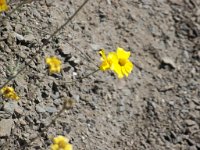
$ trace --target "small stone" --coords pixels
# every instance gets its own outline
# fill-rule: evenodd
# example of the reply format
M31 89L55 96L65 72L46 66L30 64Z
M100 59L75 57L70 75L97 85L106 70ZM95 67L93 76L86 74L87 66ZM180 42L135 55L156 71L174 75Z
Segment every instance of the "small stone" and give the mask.
M15 32L20 32L23 26L21 24L17 24L13 27L15 28Z
M11 119L2 119L0 122L0 137L9 137L11 132L11 129L13 124L13 120Z
M15 36L17 40L22 41L24 40L24 36L19 34L15 32L14 31L14 36Z
M49 7L53 4L54 0L46 0L46 5Z
M13 114L14 112L14 110L17 106L17 102L11 102L13 101L6 103L3 108L4 111L8 113Z
M196 106L196 108L195 109L199 111L200 111L200 106Z
M197 150L196 146L192 146L188 149L191 150Z
M183 0L169 0L172 4L179 5L183 4Z
M27 35L25 35L24 38L25 41L31 41L35 40L35 36L31 34Z
M153 2L154 1L148 0L142 0L142 3L145 5L151 5Z
M0 111L0 118L9 118L11 116L8 114L4 111Z
M111 5L111 1L109 0L107 0L107 2L110 6Z
M44 109L45 108L39 105L36 106L36 111L39 113L43 113L47 111Z
M80 96L78 95L73 95L73 100L74 98L77 104L80 100Z
M90 45L92 49L92 50L97 51L103 48L101 47L103 46L96 44L90 44Z
M193 140L189 138L187 138L186 141L187 141L189 145L194 146L196 145L196 142Z
M52 93L51 98L52 96L53 100L59 99L60 95L60 93L58 92L54 93L56 94Z
M192 120L185 120L186 125L188 126L192 126L196 124L196 122Z
M14 112L20 115L24 114L23 113L23 108L18 106L18 108L17 106L14 110Z
M23 125L27 125L26 121L24 119L20 118L19 121L20 124Z
M7 30L12 31L13 30L11 25L9 21L7 21L3 22L6 24L4 24Z
M49 106L48 105L45 109L47 112L52 113L53 113L57 112L57 108Z
M73 76L77 76L78 75L77 72L73 72L73 74L72 72Z
M175 64L174 60L170 59L172 58L167 57L163 57L162 59L162 63L166 64L164 65L168 65L171 66L174 70L176 68L176 64Z
M62 102L60 98L56 99L52 102L57 106L59 106L61 103Z

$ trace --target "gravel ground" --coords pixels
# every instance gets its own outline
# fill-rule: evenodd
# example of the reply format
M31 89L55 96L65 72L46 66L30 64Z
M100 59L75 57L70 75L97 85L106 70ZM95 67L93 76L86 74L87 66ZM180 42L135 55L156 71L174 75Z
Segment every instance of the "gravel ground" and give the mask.
M68 137L76 150L200 150L200 20L200 0L98 0L89 2L68 25L47 44L33 62L28 66L26 70L10 83L20 95L20 101L16 102L0 98L4 102L0 104L0 146L2 150L28 149L26 150L48 149L51 142L50 137L58 135L64 135ZM35 51L40 50L40 46L43 41L70 17L84 0L43 0L26 4L18 11L14 13L6 20L0 23L0 85L6 82L8 78L12 76L18 68L22 66L32 58ZM103 47L107 51L113 51L118 47L122 47L126 50L131 51L131 60L136 66L128 78L118 79L116 75L111 72L98 72L74 84L66 82L82 77L96 69L96 65L100 64L98 50ZM49 75L44 61L46 57L55 55L61 59L63 64L62 72L57 75ZM62 107L65 98L71 98L75 100L76 104L73 109L62 113L55 123L45 132L41 132ZM15 7L18 0L10 3L11 7ZM30 144L31 139L38 136L34 143Z

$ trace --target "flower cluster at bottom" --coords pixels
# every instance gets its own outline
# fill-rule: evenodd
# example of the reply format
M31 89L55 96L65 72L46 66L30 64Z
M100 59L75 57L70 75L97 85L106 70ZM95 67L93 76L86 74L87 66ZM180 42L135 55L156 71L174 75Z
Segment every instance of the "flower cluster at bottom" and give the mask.
M71 144L69 142L68 138L67 138L63 136L58 136L53 139L53 144L51 146L51 150L73 150L73 148Z
M131 72L134 66L132 62L129 60L130 54L130 52L128 52L123 49L118 47L116 50L116 52L110 52L106 57L105 50L101 49L99 52L101 56L102 64L100 66L100 70L104 71L107 70L111 69L113 71L118 75L118 78L123 78L125 74L126 78Z

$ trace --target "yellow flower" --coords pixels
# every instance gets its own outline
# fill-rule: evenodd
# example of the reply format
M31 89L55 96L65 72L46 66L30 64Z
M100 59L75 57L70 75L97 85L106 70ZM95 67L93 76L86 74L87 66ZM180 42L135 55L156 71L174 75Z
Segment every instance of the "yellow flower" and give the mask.
M116 51L116 54L118 59L117 64L115 60L115 63L114 61L111 67L111 71L112 70L117 73L118 77L118 78L122 78L125 76L123 75L128 76L130 74L134 66L130 60L128 59L130 56L130 52L127 52L123 49L118 47Z
M50 57L46 58L46 62L49 66L49 68L50 74L55 73L60 73L61 67L61 62L57 57L53 56L54 57Z
M6 0L0 0L0 12L7 11L9 7L8 6Z
M12 99L15 100L19 100L19 96L15 93L14 89L11 87L5 86L7 87L2 88L1 91L2 95L6 98Z
M104 71L110 69L113 63L113 62L117 62L118 60L117 61L117 56L115 52L111 52L106 56L104 48L103 50L102 48L99 52L99 53L101 56L102 64L100 66L100 70Z
M66 137L62 136L58 136L53 139L53 144L51 146L51 150L73 150L73 148L71 144L67 142L69 142L69 141Z

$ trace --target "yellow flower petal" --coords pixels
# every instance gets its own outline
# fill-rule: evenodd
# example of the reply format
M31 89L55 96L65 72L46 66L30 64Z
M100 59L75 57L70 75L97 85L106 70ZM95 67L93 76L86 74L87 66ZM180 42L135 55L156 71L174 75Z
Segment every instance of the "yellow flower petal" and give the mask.
M51 57L46 58L46 60L45 60L47 65L49 65L49 70L50 74L55 73L60 73L61 69L61 61L56 57L55 56Z
M99 52L101 56L101 60L103 61L101 65L100 66L100 70L104 71L110 69L111 66L113 62L117 62L118 60L117 61L117 56L115 52L110 52L106 58L105 52L102 48Z
M117 63L115 60L112 64L110 68L118 75L118 78L123 78L125 74L126 77L128 77L128 76L131 72L133 68L133 66L132 62L128 60L129 56L130 56L130 52L127 52L121 48L117 48L116 52L117 56Z
M121 67L122 74L123 74L128 77L128 72L127 72L125 67Z
M131 72L133 69L134 65L131 63L133 62L127 61L126 65L125 63L125 68L127 72L127 73L131 73Z
M73 146L71 144L67 144L64 149L65 150L73 150Z
M130 56L130 52L126 52L123 48L119 48L118 46L117 51L116 49L118 59L123 59L127 60Z
M56 145L57 144L61 142L68 143L69 141L66 137L62 136L57 136L57 137L53 139L53 141Z
M72 150L72 146L69 142L68 144L69 141L68 138L67 138L63 136L58 136L53 139L53 144L50 146L51 150Z
M99 52L100 56L101 54L101 59L102 61L106 60L106 56L105 51L104 49L100 49Z
M110 66L108 62L106 61L102 62L102 63L100 67L100 70L104 71L110 68Z
M0 0L0 12L7 11L9 7L8 6L6 0Z
M113 63L111 69L112 70L118 75L118 78L123 78L123 72L122 74L121 66L117 63Z
M59 146L57 144L53 144L50 146L51 150L59 150Z

